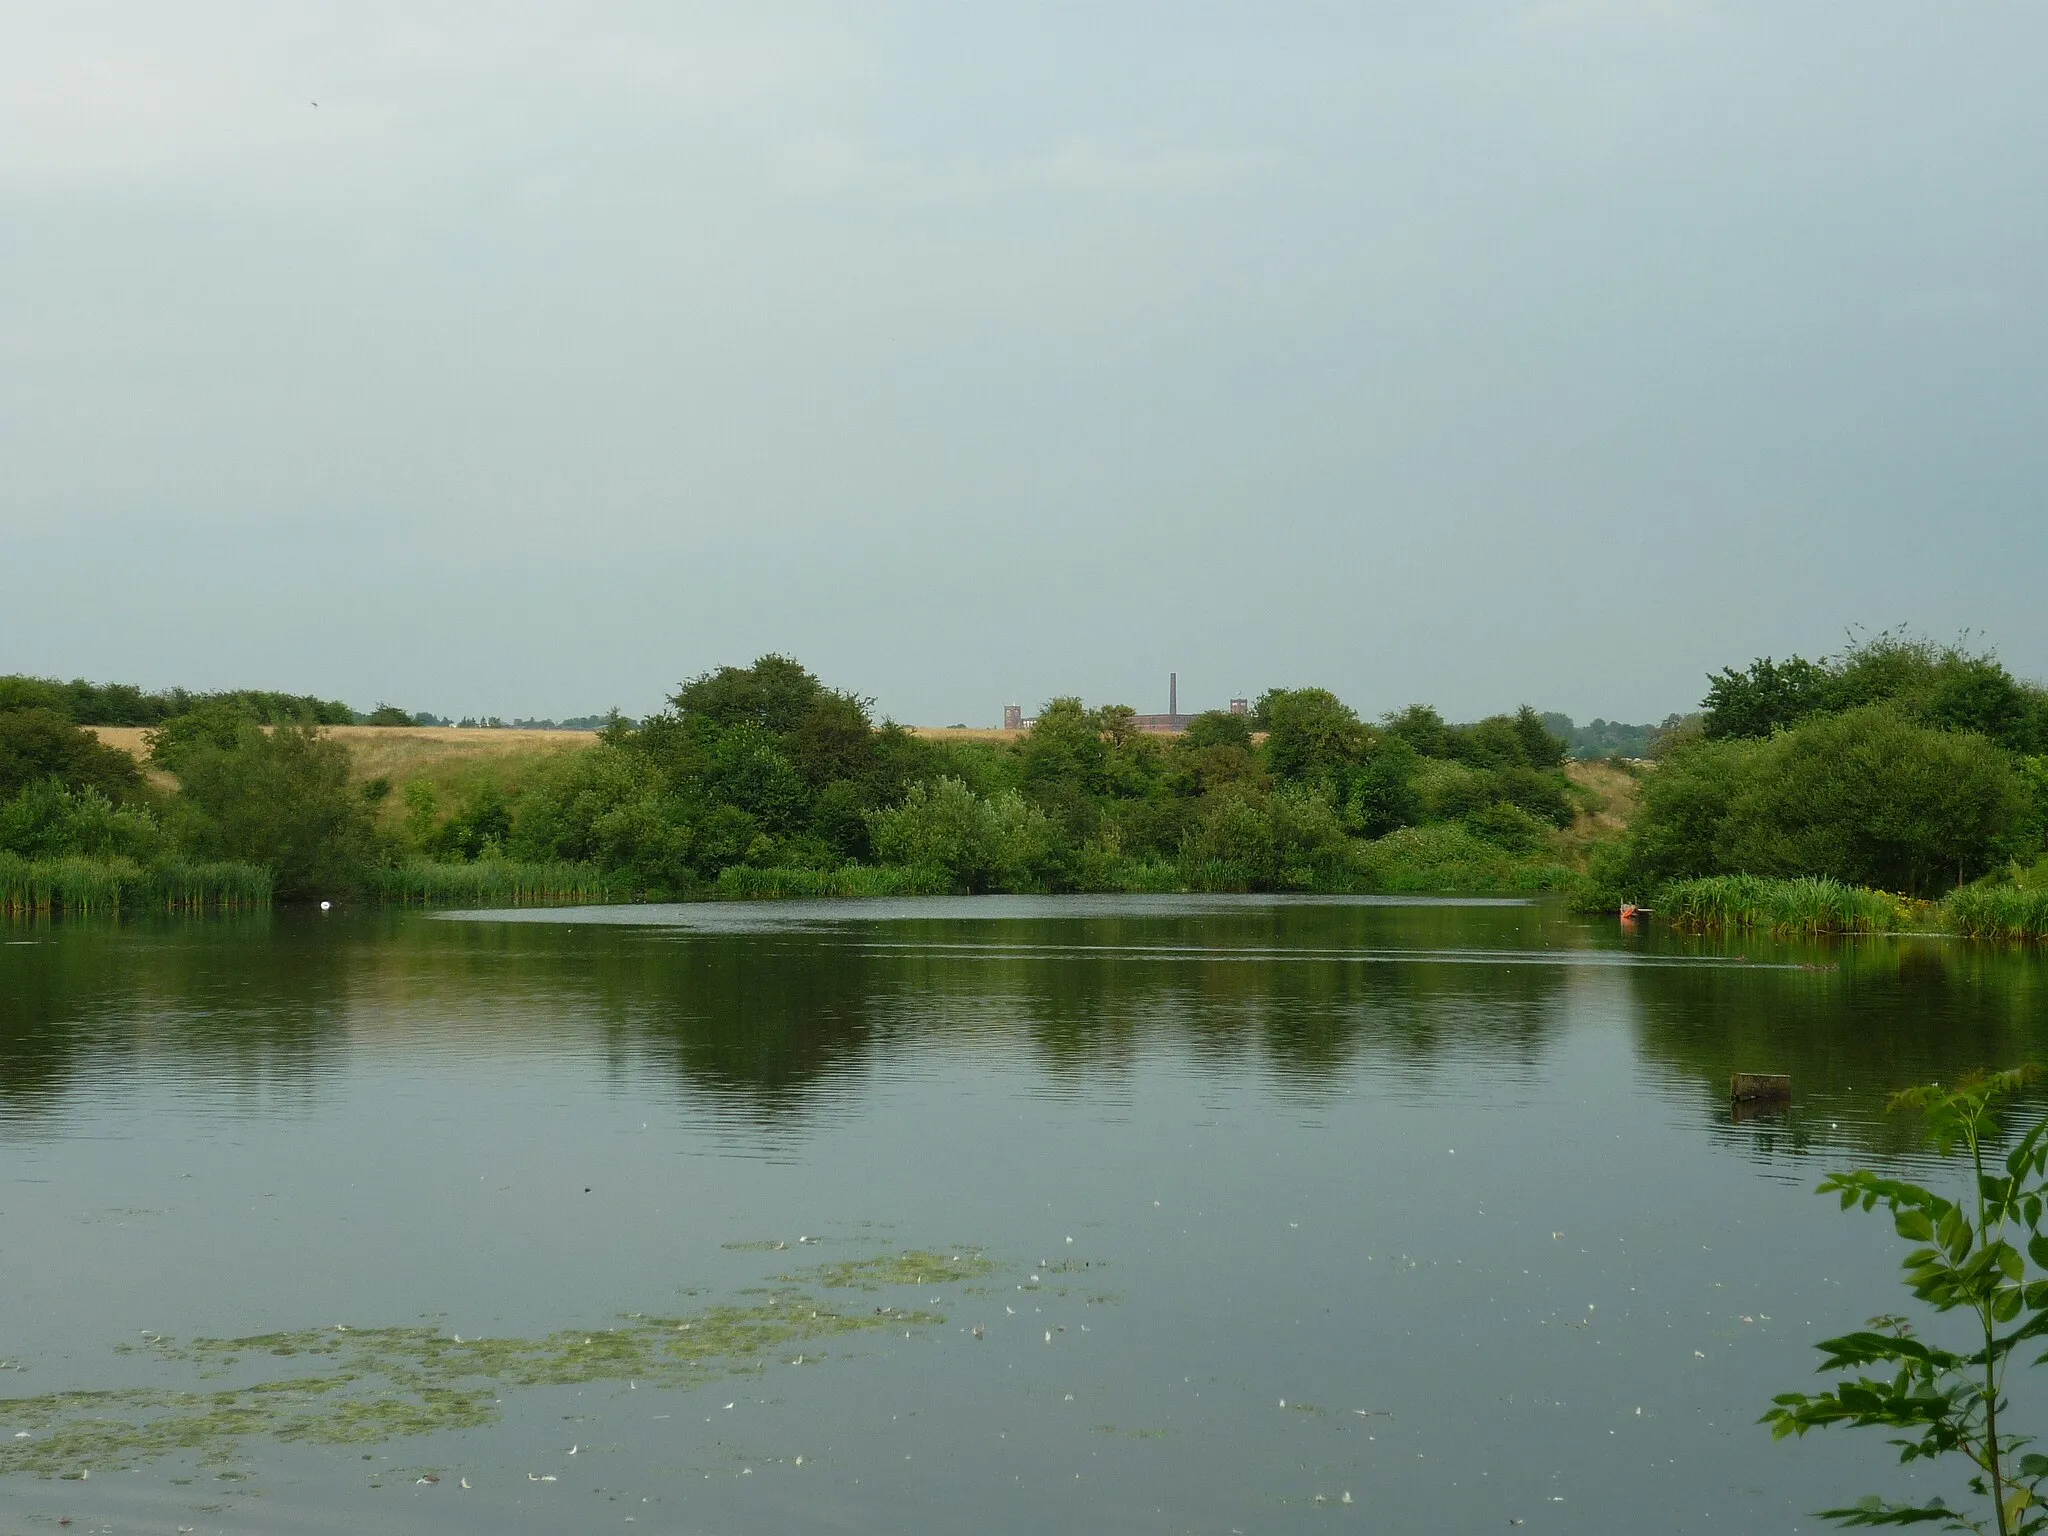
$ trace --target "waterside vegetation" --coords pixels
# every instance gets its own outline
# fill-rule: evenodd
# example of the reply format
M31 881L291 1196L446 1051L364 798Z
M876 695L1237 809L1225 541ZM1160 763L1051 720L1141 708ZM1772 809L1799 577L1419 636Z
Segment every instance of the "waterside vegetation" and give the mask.
M1995 658L1887 633L1862 641L1834 660L1757 661L1745 672L1726 669L1713 679L1701 713L1666 734L1626 832L1595 851L1581 900L1594 908L1643 903L1682 926L1828 934L1940 928L1977 937L2041 938L2048 904L2027 893L2041 869L2048 810L2048 690L2013 678Z
M364 746L304 720L263 721L236 699L204 698L147 730L141 766L40 702L0 716L0 743L24 741L0 820L0 845L28 859L124 857L143 870L172 859L266 869L276 896L448 902L876 895L1001 891L1541 890L1577 879L1607 798L1566 772L1565 748L1531 708L1460 726L1419 705L1370 725L1325 689L1272 689L1249 717L1212 712L1172 738L1140 732L1132 709L1054 699L1018 739L928 738L872 716L870 701L828 687L793 659L773 656L692 678L649 720L614 718L585 745L551 742L526 754L447 753L428 771L395 728Z
M1837 1426L1888 1430L1901 1462L1964 1463L1975 1508L1951 1504L1939 1493L1906 1502L1870 1496L1854 1505L1821 1511L1819 1516L1852 1527L1933 1523L1947 1530L2029 1536L2048 1530L2048 1456L2026 1450L2035 1438L2015 1432L2007 1372L2016 1355L2033 1353L2048 1330L2048 1119L2037 1121L2000 1158L2005 1114L2038 1074L2031 1067L1898 1093L1890 1107L1918 1112L1935 1153L1968 1161L1961 1198L1952 1200L1920 1185L1863 1169L1827 1177L1818 1192L1839 1197L1842 1210L1884 1208L1910 1249L1902 1261L1902 1283L1928 1313L1959 1315L1963 1326L1921 1332L1907 1315L1874 1316L1862 1329L1820 1342L1821 1370L1839 1378L1827 1391L1781 1393L1763 1419L1777 1439ZM1946 1347L1958 1335L1968 1340L1962 1348Z
M1700 710L1641 735L1655 759L1571 760L1554 717L1526 708L1462 726L1419 704L1369 722L1323 688L1270 689L1248 715L1200 714L1177 736L1142 732L1131 709L1052 699L1025 733L910 732L781 655L695 676L645 721L613 716L593 735L434 732L323 726L286 695L178 695L184 709L137 733L141 763L73 723L82 684L1 690L0 752L0 853L14 856L0 901L21 912L324 897L420 903L803 897L964 892L1222 891L1565 892L1588 911L1645 904L1681 928L1818 935L1938 930L2005 940L2048 933L2048 690L2015 679L1994 657L1884 633L1817 662L1763 660L1713 676Z

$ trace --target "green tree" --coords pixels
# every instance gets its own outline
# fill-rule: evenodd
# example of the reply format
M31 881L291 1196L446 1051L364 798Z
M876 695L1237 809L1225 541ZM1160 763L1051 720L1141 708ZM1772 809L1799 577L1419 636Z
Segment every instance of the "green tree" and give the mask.
M1249 752L1255 743L1251 720L1246 715L1211 709L1192 717L1175 744L1193 752L1220 747L1240 749Z
M2034 801L2009 755L1977 735L1933 730L1908 721L1890 704L1813 718L1764 742L1708 741L1673 753L1643 781L1642 802L1629 832L1625 884L1637 895L1664 879L1723 873L1784 877L1820 875L1851 883L1925 896L1980 874L2018 853L2038 825Z
M177 754L181 842L202 857L263 865L272 871L278 896L288 899L349 890L376 853L370 807L351 785L348 750L312 726L281 726L268 730L244 724L232 747L201 739L187 742Z
M1444 759L1454 756L1450 729L1439 713L1432 706L1415 704L1385 717L1382 723L1384 731L1406 741L1420 757Z
M492 780L482 779L468 785L454 813L429 831L423 846L436 856L469 862L503 852L511 841L514 822L513 811L502 788ZM432 800L426 801L426 815L432 815Z
M2026 822L2030 803L2007 755L1980 736L1936 731L1912 724L1884 704L1815 720L1764 745L1730 813L1716 846L1724 868L1768 876L1823 875L1851 883L1926 895L1980 874L2011 855L2011 838Z
M1203 805L1200 820L1188 835L1183 856L1198 865L1213 864L1232 870L1245 885L1254 890L1307 890L1324 885L1345 866L1350 846L1337 813L1320 793L1303 785L1281 784L1271 791L1240 785L1213 795Z
M1376 838L1420 821L1424 809L1415 782L1421 762L1415 750L1404 737L1390 732L1381 736L1350 777L1345 802L1346 825L1367 837Z
M45 706L0 713L0 798L10 797L33 784L52 779L69 789L94 789L114 800L133 796L142 786L140 768L128 753L103 745L93 733L71 723L66 717Z
M1373 736L1350 708L1326 689L1270 690L1259 699L1257 709L1268 735L1265 746L1268 766L1275 778L1285 781L1327 780L1334 775L1339 776L1366 756Z
M761 657L749 668L722 667L689 680L670 700L679 715L700 717L723 729L746 724L781 737L796 731L826 691L818 679L793 658L772 654Z
M1057 849L1051 821L1014 790L986 799L978 796L962 782L950 777L912 785L900 807L870 813L871 834L876 852L887 863L940 871L969 891L1028 888L1045 880Z
M1712 740L1766 737L1830 706L1833 694L1832 680L1825 668L1795 655L1782 664L1768 657L1756 659L1745 673L1726 668L1709 678L1709 690L1702 705L1704 735Z
M1100 788L1109 749L1102 735L1099 717L1085 708L1078 697L1055 697L1042 708L1031 729L1017 744L1023 784L1029 788L1062 782L1086 794Z

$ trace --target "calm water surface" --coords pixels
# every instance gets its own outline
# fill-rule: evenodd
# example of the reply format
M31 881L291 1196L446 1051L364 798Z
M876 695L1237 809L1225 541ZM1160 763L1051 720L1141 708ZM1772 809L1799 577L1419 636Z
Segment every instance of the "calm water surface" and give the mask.
M1906 1084L2045 1053L2041 958L1925 939L1825 948L1642 937L1536 905L1208 898L981 899L463 914L277 912L248 920L0 928L0 1531L128 1531L1485 1531L1813 1531L1822 1504L1915 1489L1872 1436L1774 1445L1754 1422L1772 1394L1809 1381L1811 1341L1898 1305L1889 1228L1810 1194L1829 1167L1927 1167L1881 1100ZM1732 1123L1724 1086L1731 1069L1791 1071L1789 1114Z

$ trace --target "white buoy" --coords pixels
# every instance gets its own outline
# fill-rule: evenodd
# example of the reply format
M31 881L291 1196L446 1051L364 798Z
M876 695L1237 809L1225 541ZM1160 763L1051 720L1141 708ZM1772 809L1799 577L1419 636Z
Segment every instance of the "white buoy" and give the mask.
M331 906L331 901L324 900L319 904L322 911L330 910Z

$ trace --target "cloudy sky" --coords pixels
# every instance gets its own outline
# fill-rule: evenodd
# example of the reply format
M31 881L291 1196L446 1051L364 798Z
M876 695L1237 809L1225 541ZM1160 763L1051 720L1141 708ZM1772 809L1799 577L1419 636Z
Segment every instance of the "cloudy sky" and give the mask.
M907 721L994 723L1001 704L1067 692L1161 709L1170 667L1192 708L1278 684L1327 684L1370 713L1423 697L1461 718L1525 701L1587 717L1651 719L1696 701L1710 666L1837 646L1847 625L1978 632L2024 675L2048 675L2048 96L2048 9L2037 4L1632 0L1075 3L287 3L5 0L0 23L0 671L284 688L461 714L645 710L688 673L778 648Z

